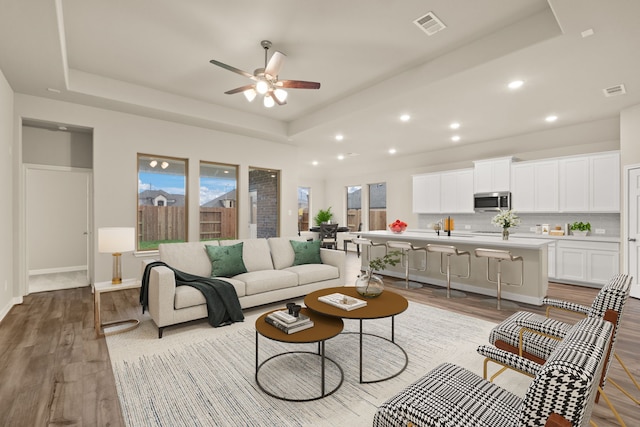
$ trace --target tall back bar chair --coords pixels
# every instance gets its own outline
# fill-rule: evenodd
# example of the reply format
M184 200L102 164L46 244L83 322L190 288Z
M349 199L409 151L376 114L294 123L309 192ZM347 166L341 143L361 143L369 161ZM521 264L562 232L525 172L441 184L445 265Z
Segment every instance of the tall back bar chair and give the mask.
M451 289L451 277L452 275L459 278L470 278L470 252L458 250L455 246L449 245L428 244L426 247L427 252L433 252L440 253L440 274L446 275L447 282L447 286L446 290L440 289L433 291L434 295L442 296L446 296L446 298L461 298L467 296L462 292ZM467 256L467 266L465 275L451 273L451 256ZM446 271L443 271L443 259L446 255Z
M522 256L513 256L510 251L500 250L495 249L477 248L475 251L475 257L487 257L487 281L497 284L497 309L501 310L504 304L504 308L518 308L517 304L509 302L503 304L501 300L501 293L502 285L516 286L519 287L523 286L524 274L524 264ZM502 273L501 264L503 261L514 262L520 262L521 264L520 283L510 283L502 281ZM496 278L492 280L490 273L490 265L492 261L496 263Z
M405 269L405 280L393 283L393 286L402 287L406 289L416 289L421 288L424 286L418 282L409 281L409 270L418 271L426 271L427 267L427 251L426 247L417 247L408 242L393 241L389 241L386 243L387 249L392 249L400 251L401 255L401 264ZM417 252L424 252L424 268L418 267L411 267L411 254Z

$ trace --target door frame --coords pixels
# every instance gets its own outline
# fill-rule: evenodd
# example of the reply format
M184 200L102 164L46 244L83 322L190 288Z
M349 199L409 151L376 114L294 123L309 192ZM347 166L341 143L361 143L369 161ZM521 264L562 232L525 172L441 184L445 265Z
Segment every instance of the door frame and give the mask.
M19 242L22 242L21 259L19 271L19 280L21 297L29 294L28 280L29 274L29 251L27 235L27 193L28 189L27 180L27 174L28 170L42 170L66 172L81 173L86 175L88 184L87 195L87 237L86 241L87 263L87 277L89 285L94 282L94 260L92 248L94 247L93 224L93 170L88 168L82 168L23 163L21 174L22 188L20 200L20 211Z
M621 249L623 252L623 271L627 274L633 274L633 282L632 286L639 286L640 280L634 273L629 271L630 265L630 260L628 246L629 248L629 228L630 224L629 211L630 204L629 197L629 184L630 172L637 169L640 170L640 163L624 166L623 181L623 213L624 217L623 226L623 230L621 238ZM636 298L640 298L640 296L635 295ZM636 267L640 270L640 266Z

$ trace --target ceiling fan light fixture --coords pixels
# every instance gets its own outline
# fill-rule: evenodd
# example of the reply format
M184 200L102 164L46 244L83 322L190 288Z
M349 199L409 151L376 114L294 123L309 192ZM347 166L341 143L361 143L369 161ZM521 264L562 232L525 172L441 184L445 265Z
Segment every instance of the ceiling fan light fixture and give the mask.
M255 90L252 88L244 91L243 92L243 93L248 102L251 102L256 98L257 94L256 90Z
M264 107L269 108L273 107L275 104L275 100L270 96L272 95L266 94L263 101Z
M262 95L266 94L269 90L269 85L267 81L263 80L258 80L255 86L255 88L256 92Z
M273 91L273 94L280 102L281 103L285 102L288 96L288 92L283 89L278 88Z

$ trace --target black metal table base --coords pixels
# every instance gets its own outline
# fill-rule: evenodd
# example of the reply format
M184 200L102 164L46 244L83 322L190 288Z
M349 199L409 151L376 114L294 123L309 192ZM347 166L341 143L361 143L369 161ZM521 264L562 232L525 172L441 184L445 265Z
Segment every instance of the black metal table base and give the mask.
M296 402L306 402L318 400L331 395L339 389L343 383L344 379L344 372L338 363L325 355L325 341L318 342L318 352L304 351L291 351L274 355L265 360L261 363L259 363L258 349L259 345L259 335L256 331L256 363L255 380L257 385L265 394L283 401ZM291 354L308 354L320 357L321 359L321 393L319 396L299 399L289 398L277 395L265 389L258 378L259 371L265 364L272 360L282 356L290 355ZM340 381L332 390L326 391L325 382L325 369L326 361L333 363L338 369L340 373Z
M405 370L408 365L408 355L404 349L399 344L395 343L395 316L392 316L391 321L392 321L391 330L391 339L375 334L363 332L363 319L359 319L359 332L343 332L343 334L359 334L359 382L362 384L370 384L385 381L393 378L401 374ZM389 376L383 378L372 380L363 381L363 336L366 335L384 340L394 345L401 350L404 356L404 364L400 370Z

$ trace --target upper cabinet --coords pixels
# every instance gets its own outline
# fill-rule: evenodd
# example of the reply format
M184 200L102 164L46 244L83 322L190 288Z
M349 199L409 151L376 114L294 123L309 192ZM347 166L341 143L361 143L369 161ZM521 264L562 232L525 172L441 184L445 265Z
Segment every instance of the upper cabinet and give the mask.
M544 160L546 161L524 162L516 162L512 167L511 183L512 199L512 207L519 212L557 212L559 203L558 196L558 160Z
M512 157L474 161L474 192L479 193L503 191L510 191L510 180Z
M413 213L440 213L440 186L441 180L440 173L432 173L434 174L413 175Z
M441 212L446 213L474 213L473 194L474 187L473 183L474 175L473 169L466 169L442 173L441 176L441 193L440 197L441 203Z
M413 213L471 213L474 211L473 206L473 169L459 170L418 175L413 176Z
M619 152L610 152L584 156L561 158L559 162L559 211L564 212L620 212L620 157Z

